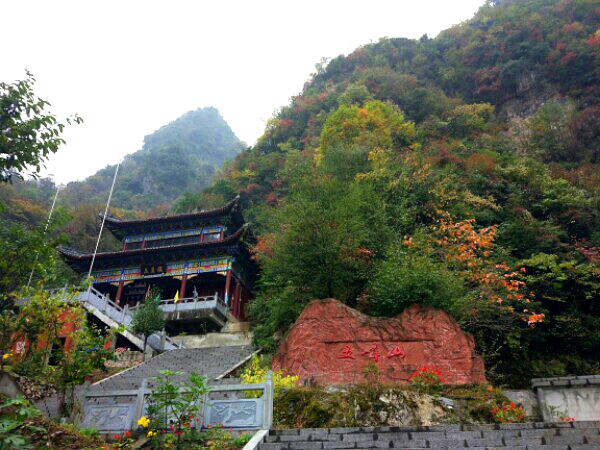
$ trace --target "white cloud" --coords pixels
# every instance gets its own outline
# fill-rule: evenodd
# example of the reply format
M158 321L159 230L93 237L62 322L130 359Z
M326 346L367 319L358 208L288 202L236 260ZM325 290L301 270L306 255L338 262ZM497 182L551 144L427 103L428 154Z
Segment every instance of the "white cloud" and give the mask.
M38 78L37 94L53 103L53 111L61 115L77 113L84 118L85 124L71 127L66 134L67 144L50 159L46 173L53 174L58 182L80 179L140 148L144 136L189 110L204 106L216 106L238 136L251 145L262 132L266 120L293 95L297 94L321 57L333 57L384 36L417 38L425 33L432 37L442 30L471 17L484 0L362 0L250 1L246 0L200 1L142 1L20 0L1 4L3 37L10 37L9 44L3 46L0 79L7 81L22 77L26 67Z

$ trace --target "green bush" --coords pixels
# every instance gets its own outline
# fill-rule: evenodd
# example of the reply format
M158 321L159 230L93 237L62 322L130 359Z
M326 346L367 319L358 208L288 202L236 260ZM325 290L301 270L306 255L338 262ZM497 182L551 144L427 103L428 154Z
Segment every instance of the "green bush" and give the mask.
M414 303L437 307L452 312L455 301L465 294L465 290L462 279L447 269L445 265L424 254L417 254L398 244L394 244L388 251L384 260L379 263L369 284L369 289L373 297L371 307L374 314L382 316L392 316L400 313L408 306Z
M45 432L45 430L33 424L32 420L41 414L29 401L22 397L5 400L0 406L0 449L24 450L33 448L28 437L23 433L28 432Z
M248 443L252 438L252 434L248 433L247 433L240 435L232 439L231 444L236 447L242 447Z

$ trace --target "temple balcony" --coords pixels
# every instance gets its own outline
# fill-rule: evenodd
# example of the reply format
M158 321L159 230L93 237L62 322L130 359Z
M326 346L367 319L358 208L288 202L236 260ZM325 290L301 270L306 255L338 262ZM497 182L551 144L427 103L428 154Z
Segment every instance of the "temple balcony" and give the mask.
M167 323L167 328L175 329L179 330L189 328L197 329L198 323L204 323L207 329L221 328L228 322L234 322L239 320L231 314L231 311L217 291L213 295L207 296L200 296L177 299L165 299L159 301L159 307L165 314L165 319ZM140 305L139 303L128 308L134 314Z

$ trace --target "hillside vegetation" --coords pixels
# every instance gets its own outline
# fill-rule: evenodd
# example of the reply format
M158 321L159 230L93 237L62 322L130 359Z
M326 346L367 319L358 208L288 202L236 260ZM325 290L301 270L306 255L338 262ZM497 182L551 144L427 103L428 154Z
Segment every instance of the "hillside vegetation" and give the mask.
M537 376L600 371L599 167L600 159L600 8L592 0L507 0L484 5L472 19L431 39L384 39L322 64L300 92L270 122L255 146L237 156L210 188L178 204L180 210L220 204L240 192L259 239L255 254L262 267L260 287L251 309L257 343L271 352L311 298L335 297L370 314L393 316L413 301L449 310L465 329L474 335L492 381L518 386Z

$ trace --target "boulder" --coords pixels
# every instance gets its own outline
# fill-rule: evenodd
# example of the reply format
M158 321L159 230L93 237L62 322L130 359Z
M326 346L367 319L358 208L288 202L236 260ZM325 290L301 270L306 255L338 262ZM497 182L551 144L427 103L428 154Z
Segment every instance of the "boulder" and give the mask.
M314 300L308 304L280 346L273 362L273 369L297 375L302 383L324 385L347 384L363 382L377 378L383 383L398 384L408 384L411 373L424 366L433 367L441 371L444 383L455 385L485 383L483 359L475 353L474 338L469 334L464 332L449 314L436 308L413 305L394 318L369 317L333 299Z

